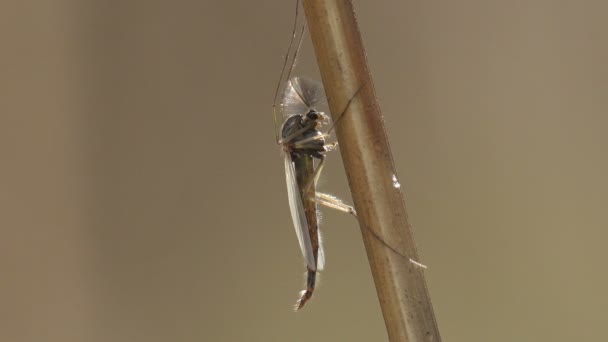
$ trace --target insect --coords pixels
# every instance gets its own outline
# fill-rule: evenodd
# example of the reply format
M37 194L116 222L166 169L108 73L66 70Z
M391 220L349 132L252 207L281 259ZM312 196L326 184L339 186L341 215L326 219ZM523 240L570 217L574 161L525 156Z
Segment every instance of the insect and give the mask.
M333 149L337 143L326 144L327 133L320 132L321 126L329 123L329 117L317 110L317 106L324 101L323 88L319 83L309 79L300 77L295 77L289 80L281 104L281 110L284 120L280 130L280 138L278 142L282 150L285 168L288 197L292 218L302 253L306 262L307 269L306 288L301 294L296 306L296 310L302 308L311 297L315 288L317 271L322 270L325 262L321 239L317 214L317 204L350 213L355 214L354 209L333 196L316 191L316 184L325 163L325 153Z
M296 1L296 13L290 42L274 97L273 106L276 140L281 149L284 161L290 211L302 254L307 266L306 287L301 293L295 307L296 311L300 309L311 299L314 292L317 278L317 272L324 268L325 258L321 241L317 205L321 205L357 216L354 208L346 204L336 197L317 191L317 182L323 169L326 158L325 154L336 147L338 143L326 143L335 125L347 114L347 109L366 84L362 83L336 117L336 121L325 132L321 131L322 127L330 124L329 116L322 111L326 101L322 83L303 77L291 77L306 28L305 22L299 22L299 1ZM385 241L375 230L359 221L361 228L366 229L380 242L393 252L424 270L426 266L408 257ZM394 188L399 189L401 185L394 174L391 181ZM283 83L286 84L278 104L277 101ZM277 104L281 113L277 114Z
M306 289L302 291L295 307L296 311L302 308L312 297L316 285L317 272L324 268L325 258L321 242L317 205L321 205L357 216L353 207L346 204L337 198L317 191L316 186L326 159L325 153L335 148L338 144L325 142L335 125L344 117L351 103L366 84L360 84L338 116L334 116L337 120L325 132L321 131L322 126L330 124L329 116L320 110L326 100L321 83L302 77L291 77L306 28L305 20L299 23L299 0L296 0L295 20L293 26L292 35L275 93L273 104L276 140L281 149L284 161L290 211L300 247L307 266ZM361 228L369 231L376 239L393 252L421 269L426 269L425 265L407 256L389 244L371 227L359 221ZM277 115L277 101L281 86L286 83L279 105L281 115ZM394 174L391 181L394 188L398 190L401 186Z
M296 311L302 308L311 298L315 289L317 272L323 269L325 260L319 229L319 220L317 214L317 204L356 215L355 210L335 197L317 191L316 186L325 162L325 153L335 148L338 143L327 143L325 139L329 137L330 128L325 133L321 132L321 127L330 124L329 116L320 110L326 103L324 90L321 83L304 77L291 77L297 56L305 31L305 23L300 23L301 29L298 25L298 5L296 2L296 15L290 43L276 91L273 106L276 140L281 149L284 163L290 211L302 254L305 260L307 269L306 288L300 293L300 297L295 306ZM282 82L286 82L279 105L280 116L276 113L277 99ZM286 71L294 41L296 42L291 63L286 74Z
M322 270L325 262L321 239L317 214L317 204L354 214L354 209L333 196L316 191L316 184L324 165L326 152L331 151L337 143L326 144L327 133L320 132L321 126L329 123L329 117L317 109L318 105L324 101L323 88L318 82L302 77L295 77L289 80L281 104L281 110L284 120L280 130L280 138L278 142L282 150L284 161L289 203L292 218L302 253L306 262L307 269L306 288L301 294L296 306L296 310L302 308L311 297L315 288L317 271Z

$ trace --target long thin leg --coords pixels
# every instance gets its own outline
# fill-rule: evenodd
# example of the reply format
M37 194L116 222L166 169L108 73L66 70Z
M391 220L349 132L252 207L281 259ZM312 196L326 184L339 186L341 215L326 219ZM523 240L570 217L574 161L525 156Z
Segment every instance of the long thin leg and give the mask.
M346 204L341 200L334 196L328 194L316 192L313 200L317 203L326 207L347 213L357 217L356 211L353 207Z
M328 194L317 192L315 190L315 197L310 199L320 205L322 205L328 208L336 210L353 215L355 217L357 217L357 213L353 206L348 205L338 198ZM314 171L313 176L309 184L308 183L305 189L307 194L312 185L317 183L324 166L325 159L323 155ZM376 233L368 227L366 227L374 236L378 240L393 252L402 257L406 257L393 247L388 244ZM413 264L421 269L425 269L428 267L412 258L406 258ZM327 146L334 146L338 143L335 143Z
M305 186L305 192L303 193L308 193L312 186L316 186L317 183L324 166L325 160L325 155L324 157L323 155L314 171L313 176L310 180Z
M354 208L344 203L343 201L336 197L325 193L315 192L315 198L310 199L314 201L319 204L329 208L347 213L352 215L356 217L356 212ZM305 189L305 193L308 193L310 187L316 184L320 176L324 166L325 158L321 158L319 163L314 171L313 177L311 177L311 181L306 185Z
M320 134L315 136L314 136L301 140L298 141L294 143L294 146L297 148L305 149L308 143L311 143L309 142L313 141L326 138L330 135L326 134ZM329 147L332 145L325 145L325 147Z
M296 40L298 32L299 6L300 6L299 1L296 1L295 14L291 38L284 61L280 76L274 96L272 108L273 108L273 113L275 128L276 141L279 143L280 139L279 125L276 111L277 101L281 87L290 57L290 52L292 49L293 44ZM297 44L293 56L292 61L287 73L286 80L290 79L298 54L304 35L306 28L306 21L305 18L301 25L302 25L301 30L299 30L299 36L297 39Z

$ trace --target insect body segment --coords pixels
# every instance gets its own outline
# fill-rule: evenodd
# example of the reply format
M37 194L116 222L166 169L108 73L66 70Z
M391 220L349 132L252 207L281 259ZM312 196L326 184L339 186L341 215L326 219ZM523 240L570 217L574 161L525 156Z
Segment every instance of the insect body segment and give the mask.
M325 158L321 153L328 151L325 145L325 135L320 132L317 128L323 121L327 121L327 117L322 112L318 112L314 110L310 110L309 112L303 115L294 115L288 118L283 125L281 135L282 138L281 142L285 150L290 153L293 160L297 160L303 155L308 155L320 159Z

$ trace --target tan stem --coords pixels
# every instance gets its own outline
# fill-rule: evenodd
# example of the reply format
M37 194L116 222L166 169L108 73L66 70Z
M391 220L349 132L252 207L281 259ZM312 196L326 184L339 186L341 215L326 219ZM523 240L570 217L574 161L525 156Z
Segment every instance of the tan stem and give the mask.
M391 342L413 341L441 341L424 276L423 267L409 260L419 261L402 194L393 178L396 174L382 117L367 64L351 1L347 0L303 0L304 7L320 70L334 121L347 175L360 224L363 238L389 338ZM356 95L344 113L345 107L354 94Z

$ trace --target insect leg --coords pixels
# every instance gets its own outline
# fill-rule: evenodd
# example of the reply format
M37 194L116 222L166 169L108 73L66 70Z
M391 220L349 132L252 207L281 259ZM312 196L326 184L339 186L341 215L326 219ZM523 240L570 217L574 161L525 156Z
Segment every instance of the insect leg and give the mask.
M321 139L324 139L330 135L327 134L321 134L314 136L295 142L294 145L297 148L302 149L306 149L309 142ZM332 150L333 148L336 144L332 144L324 145L326 149L326 151ZM312 147L314 148L317 146L313 145Z
M279 92L283 83L291 78L291 74L293 70L304 35L306 28L306 20L298 20L301 16L299 13L299 0L297 0L296 3L294 20L290 42L285 57L279 80L275 92L272 106L275 128L276 141L279 143L280 137L280 127L276 109L277 105L277 100L279 96ZM287 70L287 66L290 59L290 54L293 44L297 41L289 69ZM285 78L286 69L287 71L286 77ZM300 29L298 23L301 27Z
M334 196L328 194L316 192L313 200L317 203L326 207L347 213L357 217L356 211L355 211L354 207L348 205L338 198Z
M310 199L318 204L322 205L326 207L347 213L351 214L356 217L356 212L354 208L346 204L338 198L329 194L321 193L315 191L315 197ZM325 156L321 157L319 163L314 171L313 177L311 177L311 181L306 185L306 194L312 185L316 185L319 178L323 169L325 161Z
M316 185L324 166L325 161L325 157L324 155L320 155L319 162L313 173L313 177L311 177L309 182L305 185L305 192L303 193L308 193L311 187Z

